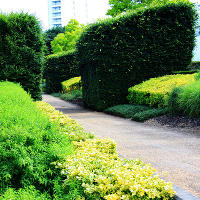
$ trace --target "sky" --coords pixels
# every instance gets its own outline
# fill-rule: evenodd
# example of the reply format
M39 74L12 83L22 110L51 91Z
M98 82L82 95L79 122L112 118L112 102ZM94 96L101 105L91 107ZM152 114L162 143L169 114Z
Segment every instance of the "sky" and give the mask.
M44 30L48 29L48 0L0 0L0 12L7 13L12 12L10 11L17 12L24 11L35 15L39 20L43 29ZM89 20L89 22L91 22L98 18L104 18L106 13L109 8L108 1L110 0L88 0ZM200 0L190 0L193 2L199 2L200 4ZM78 22L82 20L77 17ZM84 0L80 0L78 1L82 1ZM73 17L74 16L70 17L73 18ZM80 22L83 23L85 22Z
M48 0L0 0L0 12L6 13L10 13L11 11L16 12L21 12L19 11L27 12L31 14L33 14L38 18L41 23L43 30L49 29L48 28ZM91 22L98 18L104 18L107 11L109 7L108 2L108 0L88 0L89 18L89 22ZM79 21L82 19L76 19Z

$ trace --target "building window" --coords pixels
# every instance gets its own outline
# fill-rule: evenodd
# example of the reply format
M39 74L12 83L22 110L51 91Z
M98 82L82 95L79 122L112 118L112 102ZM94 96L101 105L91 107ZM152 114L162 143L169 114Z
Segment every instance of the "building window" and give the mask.
M52 8L53 12L58 11L62 10L61 9L60 5L59 7L54 7Z
M60 24L53 24L54 27L61 26L63 25Z
M61 12L56 12L58 13L53 13L53 17L60 17L61 16Z
M61 18L55 18L53 19L54 23L59 22L61 22Z

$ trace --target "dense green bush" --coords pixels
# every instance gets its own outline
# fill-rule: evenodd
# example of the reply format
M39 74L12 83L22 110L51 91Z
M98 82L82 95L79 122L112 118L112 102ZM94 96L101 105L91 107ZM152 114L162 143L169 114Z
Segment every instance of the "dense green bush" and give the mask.
M156 78L152 78L149 80L143 82L128 89L129 94L127 98L129 101L129 103L133 104L148 105L156 107L166 107L167 105L166 101L169 95L175 87L177 87L183 85L188 84L195 81L195 75L197 74L188 74L184 75L182 74L179 74L175 75L168 75Z
M44 73L44 77L46 80L46 92L49 93L58 92L62 90L62 87L61 82L80 75L77 59L76 55L76 51L70 51L72 52L67 52L56 54L51 55L47 56L46 66L45 69Z
M43 49L44 45L43 40L41 29L39 23L34 16L22 13L18 14L11 13L10 15L6 15L0 14L0 53L1 51L0 60L0 80L7 80L20 83L27 92L29 92L34 99L41 99L42 90L41 89L41 85L43 66L44 60L43 53Z
M21 87L9 82L0 82L0 128L0 179L1 185L0 189L1 195L8 187L17 188L15 189L28 187L32 185L36 187L37 190L46 191L53 194L56 185L62 184L60 170L56 169L52 163L62 159L71 153L72 149L72 145L66 133L61 133L57 124L51 123L47 117L42 115L40 111L36 107L32 100Z
M98 110L102 110L113 105L125 103L129 87L145 80L151 77L156 77L161 75L168 74L176 70L184 70L189 64L192 57L192 51L195 43L194 42L195 37L194 24L196 18L196 14L192 5L186 2L177 1L177 3L168 3L145 8L142 10L137 10L113 19L107 19L91 25L82 35L77 45L78 51L78 58L80 62L80 68L83 86L83 98L86 105Z
M168 102L169 111L173 113L174 114L183 114L188 115L191 117L200 117L200 80L199 80L187 85L181 87L175 88L169 97Z

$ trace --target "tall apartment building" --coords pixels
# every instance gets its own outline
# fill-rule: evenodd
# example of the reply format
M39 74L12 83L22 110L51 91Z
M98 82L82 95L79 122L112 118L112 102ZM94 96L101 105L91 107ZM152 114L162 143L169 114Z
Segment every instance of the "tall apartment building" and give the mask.
M58 26L64 26L68 23L70 19L75 19L79 21L81 23L87 23L88 21L88 9L87 0L48 0L48 6L49 28L55 27Z
M62 8L61 0L48 0L48 7L49 27L50 28L58 26L62 26L62 11L61 6Z

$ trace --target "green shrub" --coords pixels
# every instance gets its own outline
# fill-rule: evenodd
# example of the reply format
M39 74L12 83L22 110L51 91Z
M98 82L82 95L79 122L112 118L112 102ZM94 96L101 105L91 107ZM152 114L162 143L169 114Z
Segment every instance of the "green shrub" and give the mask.
M194 24L196 17L196 13L192 5L186 2L176 1L178 2L165 4L130 12L119 17L98 22L89 26L87 30L82 35L77 45L83 89L83 98L86 105L98 110L102 110L108 107L119 104L125 104L128 92L128 88L152 77L157 77L166 74L170 74L172 71L183 70L188 66L191 60L195 37Z
M79 70L78 64L75 51L70 51L72 52L67 52L56 54L51 55L47 56L46 66L45 68L44 77L46 80L46 92L49 93L58 92L62 90L62 87L61 82L80 75Z
M145 111L150 109L152 109L147 106L135 105L123 104L125 105L119 105L108 108L104 110L104 112L127 118L132 118L136 113Z
M22 13L18 14L11 13L10 15L6 15L0 14L0 50L1 54L0 59L0 80L8 80L14 82L20 83L25 90L31 94L32 98L37 99L37 100L42 98L42 89L41 85L42 79L42 74L44 62L43 52L44 44L42 36L42 32L38 21L35 17L27 14Z
M188 115L191 117L200 117L200 80L199 80L187 85L181 87L175 88L169 97L168 102L168 106L170 111L174 114L183 114Z
M81 77L76 77L72 78L68 80L61 83L62 85L62 90L65 94L66 93L70 92L74 90L78 90L82 89L81 81Z
M188 68L189 66L189 69L200 69L200 61L193 61L189 64Z
M73 91L66 93L62 94L61 93L59 97L64 100L69 101L80 99L82 99L82 90L73 90Z
M10 82L0 82L0 128L0 171L1 193L8 187L17 188L24 188L31 185L35 186L37 190L50 192L50 194L53 194L55 185L59 183L62 184L60 170L55 168L55 167L52 163L62 159L71 153L73 148L68 136L64 132L62 133L58 125L54 123L51 123L47 117L42 115L40 111L36 107L32 100L21 87Z
M104 112L118 116L119 116L131 119L136 121L140 121L141 122L158 116L163 115L167 113L167 110L165 109L157 109L146 106L136 105L123 104L125 105L119 105L108 108L105 110L104 111Z
M147 120L153 118L163 115L167 114L168 112L169 111L165 108L166 109L158 108L153 108L155 109L151 109L144 111L136 113L131 119L137 121L142 122Z
M58 163L58 167L62 167L62 172L66 177L64 184L65 191L70 192L70 189L75 189L76 199L114 200L127 199L159 200L164 199L168 200L173 199L174 191L171 183L168 183L161 179L156 175L156 170L152 168L149 164L145 164L138 160L125 160L120 158L116 151L116 145L114 140L97 138L95 139L89 139L85 141L75 142L74 143L77 153L68 157L63 164ZM70 188L71 183L73 183L73 187Z
M1 197L0 195L0 200L48 200L52 198L47 194L42 194L38 191L32 186L29 187L25 189L22 189L16 190L12 188L10 188L7 190L6 191Z
M158 107L166 107L166 102L167 98L172 91L175 87L191 83L195 80L195 75L197 74L189 74L185 75L180 74L176 75L168 75L161 77L156 78L152 78L149 80L134 86L128 89L129 94L127 98L129 101L129 103L133 104L148 105Z

